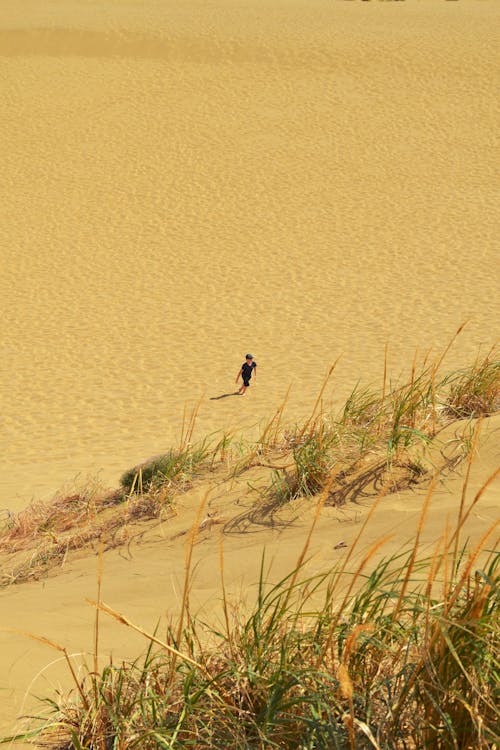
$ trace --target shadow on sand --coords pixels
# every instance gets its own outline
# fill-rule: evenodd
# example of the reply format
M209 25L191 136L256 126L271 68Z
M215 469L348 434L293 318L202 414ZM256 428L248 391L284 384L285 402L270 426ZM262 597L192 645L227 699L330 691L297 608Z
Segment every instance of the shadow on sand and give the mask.
M209 401L210 400L218 400L226 398L232 396L236 396L240 395L238 390L234 392L228 393L227 393L214 397L210 397Z

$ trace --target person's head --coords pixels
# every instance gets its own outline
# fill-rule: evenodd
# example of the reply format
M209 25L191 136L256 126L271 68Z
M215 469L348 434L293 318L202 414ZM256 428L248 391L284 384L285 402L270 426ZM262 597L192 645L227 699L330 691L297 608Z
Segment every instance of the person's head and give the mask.
M253 358L253 355L249 354L246 354L246 360L248 363L252 362Z

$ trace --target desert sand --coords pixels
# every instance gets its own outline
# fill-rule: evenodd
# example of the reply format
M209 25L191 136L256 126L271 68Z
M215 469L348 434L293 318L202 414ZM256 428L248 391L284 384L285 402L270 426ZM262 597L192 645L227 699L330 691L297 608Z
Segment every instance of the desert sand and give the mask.
M124 469L179 440L184 405L203 399L198 426L200 435L231 427L247 430L273 412L291 383L290 419L306 413L330 364L342 354L329 397L338 398L359 379L367 383L380 377L386 341L393 375L409 365L415 350L442 349L462 321L470 321L448 363L463 365L498 337L497 237L498 197L494 189L494 136L498 110L494 72L498 5L487 0L380 2L229 2L54 2L4 0L0 33L3 100L0 136L3 157L0 237L2 461L0 507L12 510L90 474L113 484ZM233 390L234 377L247 350L255 355L261 374L248 399L208 399Z
M381 382L385 344L392 376L409 370L415 352L442 351L460 324L469 321L446 359L448 367L465 366L498 339L500 315L498 288L498 185L494 179L498 101L496 97L499 6L494 0L371 2L335 0L226 0L147 2L3 0L0 28L2 178L0 182L0 293L2 301L0 340L0 449L0 510L17 511L33 498L48 498L57 490L96 476L114 487L122 471L178 442L184 415L200 400L197 436L230 429L251 439L291 389L287 412L291 422L309 413L329 365L342 356L324 398L337 405L356 382ZM92 594L95 566L86 560L49 582L2 592L2 613L16 611L17 627L36 629L81 651L90 647L92 614L82 601ZM171 562L145 546L131 564L117 555L105 565L114 603L150 626L158 615L155 592L148 592L152 560L170 582L177 576ZM42 647L2 634L2 719L9 727L31 678L50 658ZM234 378L247 350L255 354L260 374L245 398L210 399L234 391ZM252 538L234 570L259 557ZM404 500L392 501L396 525L408 518ZM487 441L484 475L494 467L496 453ZM163 608L174 606L171 585Z

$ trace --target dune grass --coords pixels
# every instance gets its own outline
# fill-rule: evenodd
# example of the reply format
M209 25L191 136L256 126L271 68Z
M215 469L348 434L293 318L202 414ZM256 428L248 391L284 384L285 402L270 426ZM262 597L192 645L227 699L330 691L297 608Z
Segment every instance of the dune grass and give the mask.
M186 573L181 615L162 637L146 631L100 601L100 567L96 608L95 655L91 664L78 677L68 657L75 688L68 694L46 700L50 713L39 725L16 739L31 738L35 744L55 750L100 750L134 748L227 748L233 750L264 748L338 749L369 748L437 748L459 750L493 750L499 741L499 580L498 523L487 529L474 549L457 545L465 520L499 472L495 472L468 503L459 505L454 527L438 540L433 554L422 559L419 552L420 537L434 485L428 491L413 547L384 559L380 554L385 540L379 540L354 564L366 523L339 566L323 575L307 578L303 567L315 521L300 553L296 568L276 584L267 580L264 558L255 603L247 614L235 612L225 590L223 546L220 550L221 595L224 627L213 628L194 617L189 604L192 554L201 516L199 512L186 547ZM105 613L144 636L145 655L133 662L98 667L99 616ZM324 492L317 501L317 518L327 496ZM63 648L40 637L43 642L68 656Z
M122 492L105 490L98 485L91 483L78 493L68 496L58 496L50 503L33 503L24 510L7 520L0 534L0 552L6 557L0 573L0 587L42 578L52 569L62 565L70 553L86 549L97 549L99 543L104 542L107 548L122 546L130 540L133 527L139 521L163 517L174 514L171 496L166 488L158 488L147 495L138 494L127 497Z
M431 364L424 363L419 372L413 362L410 380L402 385L393 385L387 389L385 370L382 393L356 385L338 414L334 416L322 410L317 411L305 424L285 433L281 443L261 441L260 455L277 455L284 450L291 459L286 465L275 468L268 494L281 503L305 495L315 495L329 483L330 489L329 503L342 505L355 495L368 489L375 495L377 487L385 486L387 491L402 489L429 477L438 467L430 467L424 459L426 447L437 441L441 430L455 420L482 418L500 409L500 360L495 359L494 350L467 369L438 376L443 356ZM442 460L439 468L443 471L457 463L457 457L465 458L470 447L470 431L465 427L461 446L457 445L455 454L447 460Z
M209 452L204 443L200 445L182 450L171 450L166 453L153 458L136 467L132 468L123 474L120 480L121 487L129 494L136 492L142 494L167 483L175 485L177 489L182 489L192 478L208 456Z
M453 374L448 378L449 388L449 393L446 403L446 409L448 413L456 417L487 415L496 412L500 407L500 360L495 358L495 350L492 350L486 357L477 360L473 366Z

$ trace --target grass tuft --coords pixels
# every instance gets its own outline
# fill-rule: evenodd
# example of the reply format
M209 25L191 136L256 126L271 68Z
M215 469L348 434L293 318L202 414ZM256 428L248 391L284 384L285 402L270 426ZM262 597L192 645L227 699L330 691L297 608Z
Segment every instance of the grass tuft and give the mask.
M38 741L54 750L78 750L82 748L221 748L248 750L256 748L377 748L383 749L432 747L446 749L491 750L499 740L498 667L499 640L498 553L488 554L484 543L468 560L465 550L442 595L438 595L440 567L448 550L427 559L415 560L415 549L379 561L371 572L357 576L354 588L340 611L337 573L303 579L298 568L276 584L269 584L264 577L264 559L255 604L246 618L228 619L226 632L210 631L215 647L202 646L208 635L207 628L189 615L179 640L170 628L165 642L148 634L117 613L109 612L150 640L144 659L115 665L111 662L98 673L89 669L72 694L47 702L52 716L38 728ZM486 566L474 569L479 550L486 554Z
M500 409L500 360L494 360L492 352L482 360L477 362L471 367L449 376L450 389L448 398L446 402L446 412L456 418L473 417L490 414Z
M184 489L189 482L209 456L209 450L204 443L194 447L189 446L183 449L170 450L164 454L154 457L143 463L130 469L123 474L120 480L121 487L128 493L138 492L143 493L166 484L175 485L177 489Z

